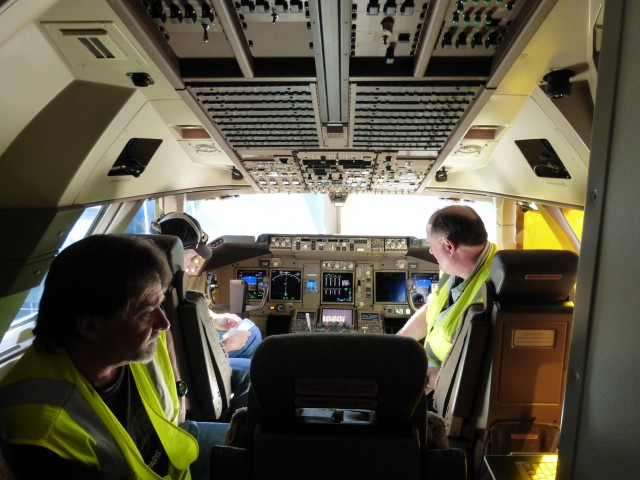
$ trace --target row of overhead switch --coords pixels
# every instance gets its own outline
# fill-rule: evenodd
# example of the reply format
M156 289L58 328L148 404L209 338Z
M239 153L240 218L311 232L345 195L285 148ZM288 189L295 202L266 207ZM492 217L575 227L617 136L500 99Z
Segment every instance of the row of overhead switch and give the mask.
M488 49L495 49L502 40L503 32L496 30L492 31L487 34L480 31L473 33L468 33L464 31L456 35L455 32L450 30L444 33L441 42L441 46L443 49L452 48L454 44L453 40L455 35L455 48L460 49L464 48L469 45L474 48L483 46Z

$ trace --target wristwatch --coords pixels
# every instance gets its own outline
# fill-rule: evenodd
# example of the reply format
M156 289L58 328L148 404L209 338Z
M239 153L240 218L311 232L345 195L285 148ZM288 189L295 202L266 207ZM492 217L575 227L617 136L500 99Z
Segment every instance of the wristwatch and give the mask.
M187 394L188 390L188 386L185 381L179 380L176 383L176 385L177 393L178 397L183 397Z

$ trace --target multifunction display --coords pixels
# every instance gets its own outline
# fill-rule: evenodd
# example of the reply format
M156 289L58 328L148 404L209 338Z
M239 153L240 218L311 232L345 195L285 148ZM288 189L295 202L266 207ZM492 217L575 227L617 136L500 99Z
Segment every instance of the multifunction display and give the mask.
M287 301L301 301L302 285L302 280L301 282L302 272L299 270L271 270L270 297L271 300Z
M406 273L403 271L377 271L375 274L375 282L374 286L375 292L375 301L382 303L407 303Z
M249 298L253 300L258 300L262 299L264 286L263 279L267 276L267 272L263 270L246 269L237 271L237 278L244 280L247 287Z
M323 284L322 297L322 303L353 303L353 273L349 272L323 272L322 277Z

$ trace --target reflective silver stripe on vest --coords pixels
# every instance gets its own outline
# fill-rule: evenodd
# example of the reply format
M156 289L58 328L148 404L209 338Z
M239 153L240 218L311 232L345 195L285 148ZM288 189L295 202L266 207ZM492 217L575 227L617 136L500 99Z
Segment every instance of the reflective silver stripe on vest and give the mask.
M425 346L426 353L428 358L428 360L433 360L437 362L438 366L441 366L442 360L437 357L437 356L432 349L429 343L428 342Z
M0 408L29 404L45 404L63 408L76 423L89 435L93 438L96 444L96 452L104 479L119 479L130 478L131 469L122 451L109 431L96 412L87 401L73 383L53 379L35 378L16 382L0 389Z

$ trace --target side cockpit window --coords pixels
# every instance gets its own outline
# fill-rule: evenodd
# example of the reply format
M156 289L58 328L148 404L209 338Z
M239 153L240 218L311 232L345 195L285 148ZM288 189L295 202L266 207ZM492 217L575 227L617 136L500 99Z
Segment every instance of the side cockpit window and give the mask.
M11 354L14 351L20 350L19 344L28 341L31 337L31 331L34 326L44 285L44 277L41 284L31 289L27 294L13 319L9 328L0 342L0 362L2 362L4 357ZM70 232L60 250L90 234L97 221L104 207L98 206L87 208L80 217Z
M133 219L124 232L128 234L151 234L150 226L153 221L157 220L158 216L158 208L157 201L153 199L147 199L136 213Z

